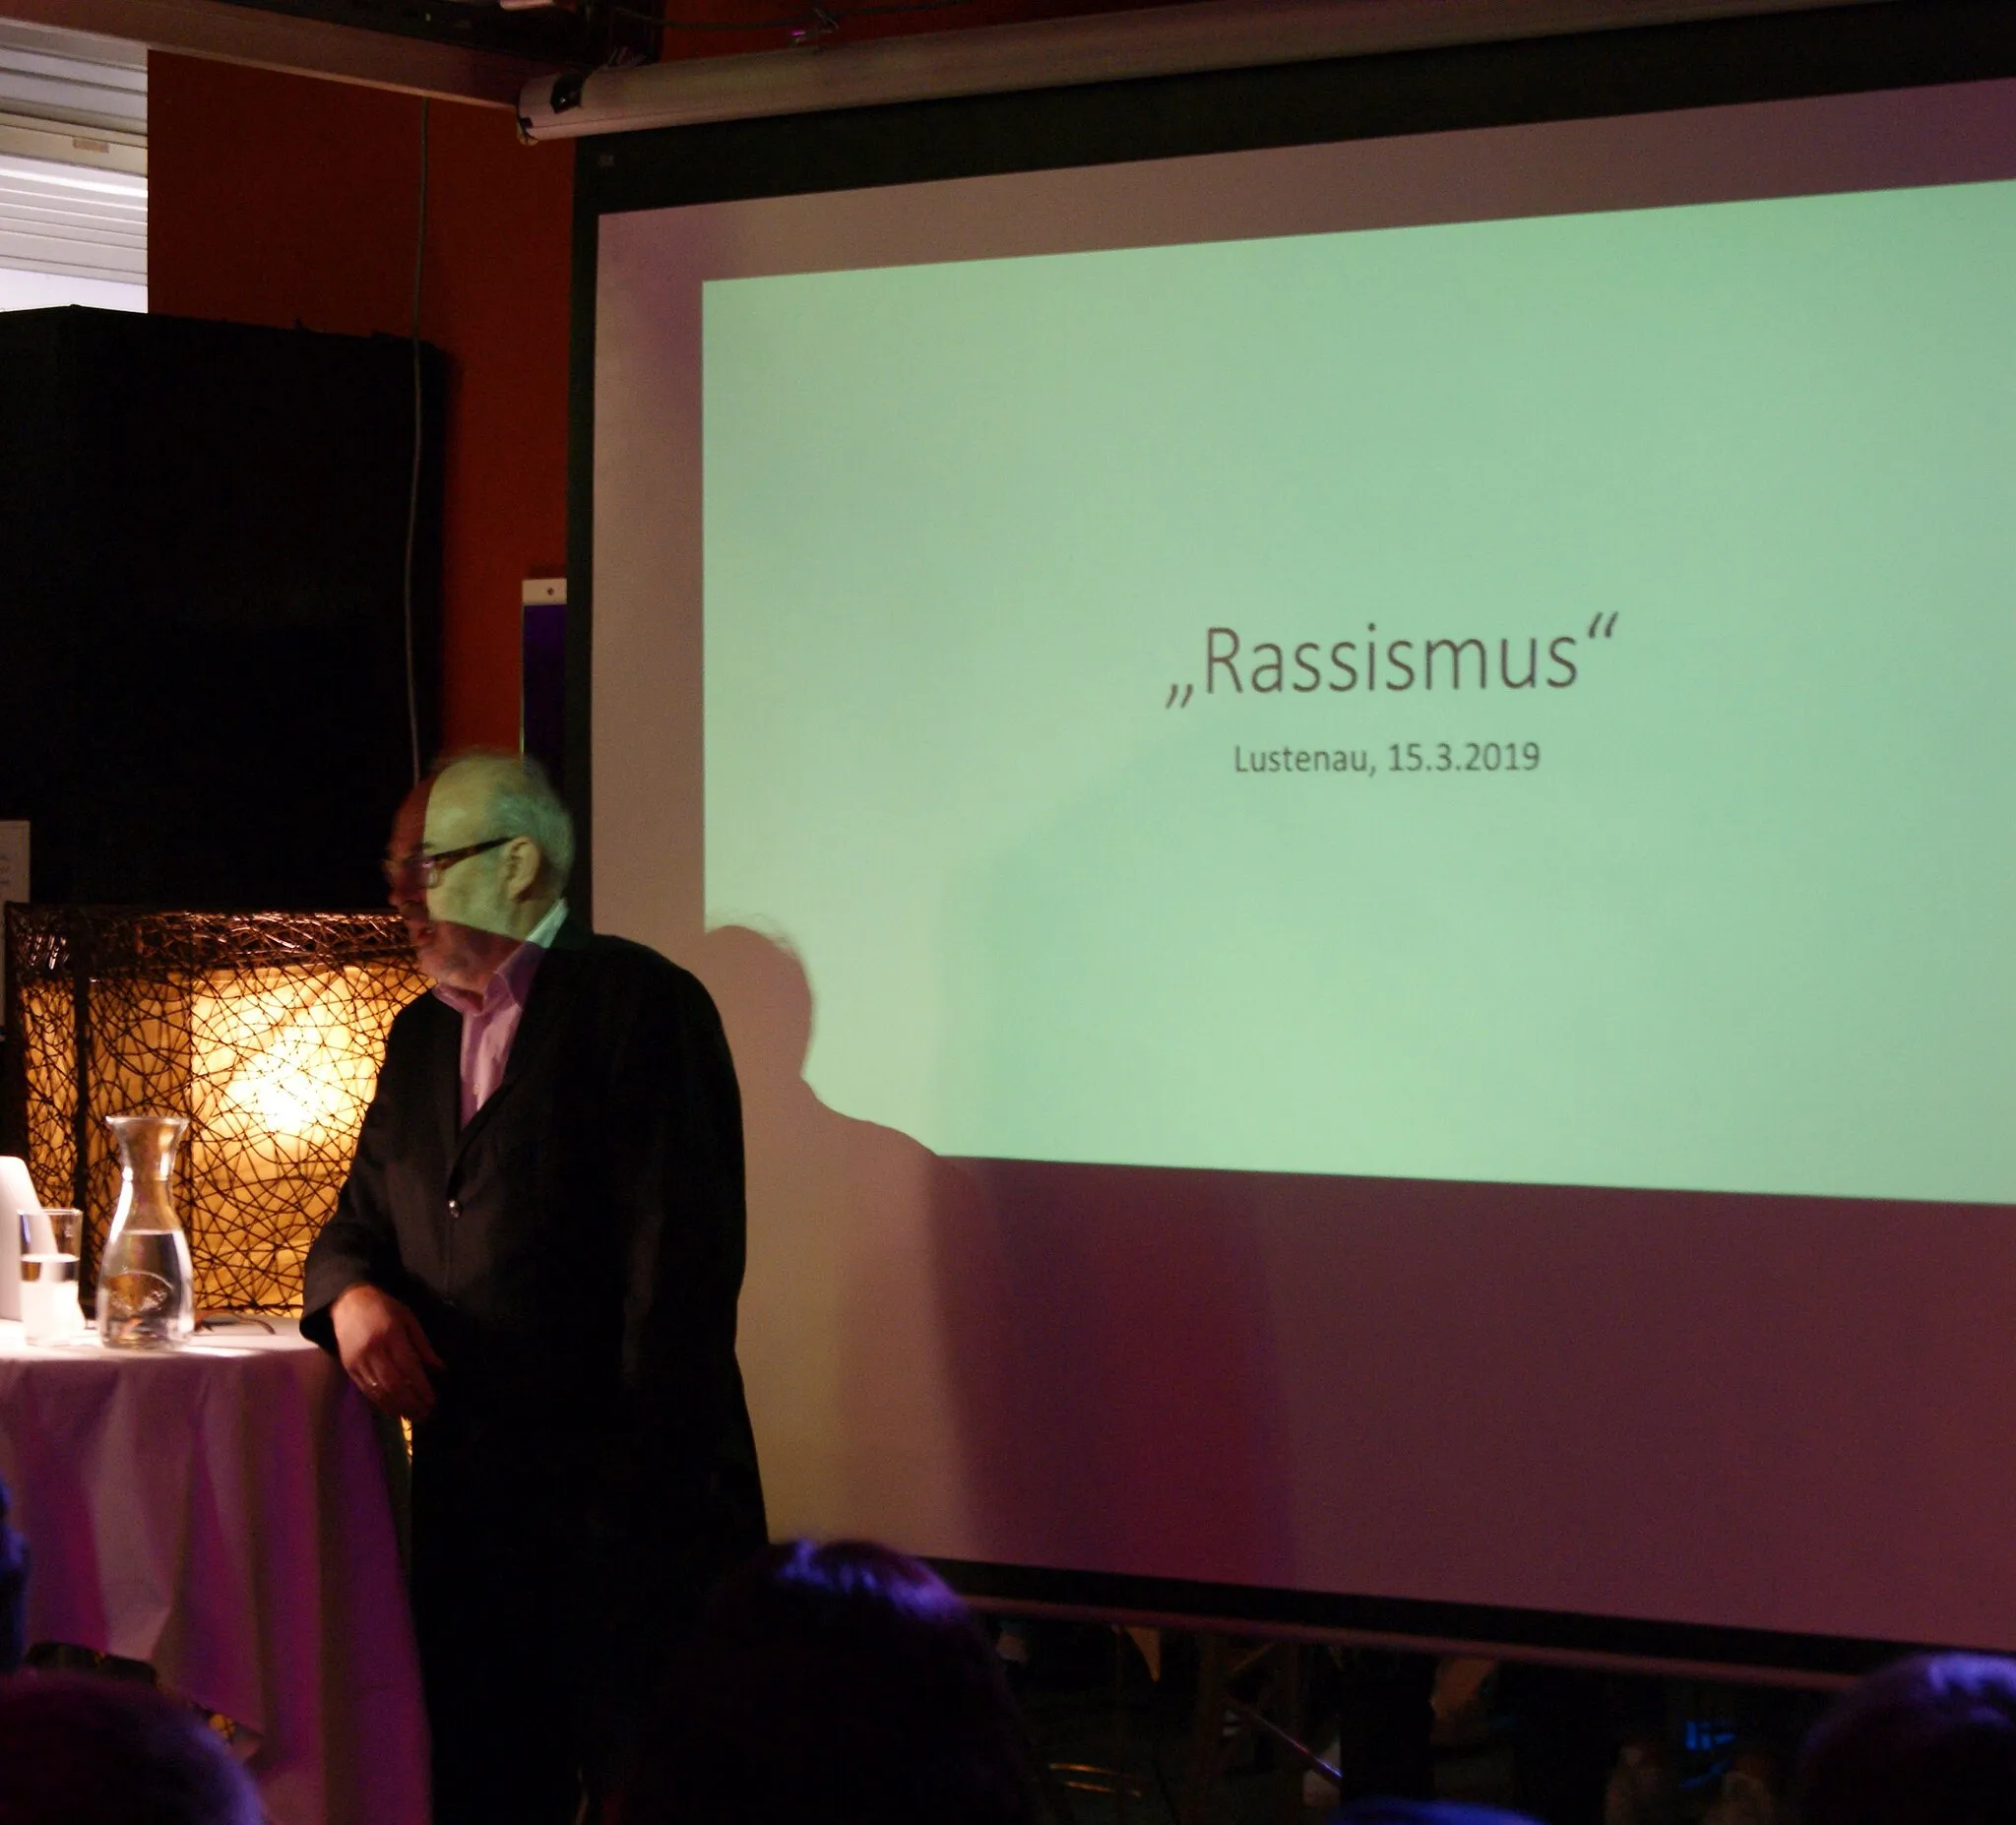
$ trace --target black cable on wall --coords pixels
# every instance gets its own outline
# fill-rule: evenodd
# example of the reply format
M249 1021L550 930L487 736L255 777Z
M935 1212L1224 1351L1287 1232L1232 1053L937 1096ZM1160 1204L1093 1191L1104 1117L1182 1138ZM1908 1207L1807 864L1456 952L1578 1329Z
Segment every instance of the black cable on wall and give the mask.
M412 782L417 786L422 772L415 665L413 593L415 552L423 443L423 400L420 311L427 220L430 103L424 96L420 103L420 118L417 216L411 286L410 331L412 386L412 444L403 577L403 599L407 702Z

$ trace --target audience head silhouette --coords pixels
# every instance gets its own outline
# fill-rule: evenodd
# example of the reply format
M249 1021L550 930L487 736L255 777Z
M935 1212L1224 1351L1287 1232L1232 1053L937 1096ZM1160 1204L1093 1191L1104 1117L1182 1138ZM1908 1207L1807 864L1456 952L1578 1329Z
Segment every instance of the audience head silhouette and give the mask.
M0 1675L14 1672L21 1663L26 1645L26 1604L31 1557L25 1538L9 1524L12 1499L5 1483L0 1481Z
M650 1745L620 1815L623 1825L748 1825L815 1818L830 1825L1027 1825L1036 1815L1024 1737L991 1647L957 1597L921 1563L878 1544L799 1542L770 1548L720 1587L687 1644L642 1740Z
M263 1815L255 1788L216 1736L188 1707L144 1686L103 1678L23 1674L0 1683L0 1819L7 1825L260 1825Z
M1859 1684L1812 1731L1801 1757L1796 1785L1802 1825L2016 1825L2016 1663L1987 1657L1958 1654L1915 1657L1890 1666Z
M1345 1803L1330 1814L1326 1825L1537 1825L1528 1815L1477 1803L1393 1796L1371 1796Z

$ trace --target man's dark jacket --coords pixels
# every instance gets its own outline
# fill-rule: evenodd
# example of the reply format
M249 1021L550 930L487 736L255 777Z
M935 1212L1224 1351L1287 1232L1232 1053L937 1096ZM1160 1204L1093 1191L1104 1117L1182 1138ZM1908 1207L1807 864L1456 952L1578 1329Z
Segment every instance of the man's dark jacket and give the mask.
M464 1533L527 1509L557 1528L526 1537L595 1561L557 1568L590 1617L688 1603L707 1582L765 1542L754 1445L733 1347L745 1227L739 1097L714 1003L696 978L645 947L594 934L570 917L536 973L501 1085L464 1129L459 1120L461 1016L430 994L396 1018L349 1177L306 1263L303 1332L333 1349L329 1306L348 1287L366 1280L410 1304L447 1367L436 1375L438 1406L414 1431L414 1543L417 1572L445 1546L446 1514ZM630 1624L655 1632L662 1621L629 1615Z

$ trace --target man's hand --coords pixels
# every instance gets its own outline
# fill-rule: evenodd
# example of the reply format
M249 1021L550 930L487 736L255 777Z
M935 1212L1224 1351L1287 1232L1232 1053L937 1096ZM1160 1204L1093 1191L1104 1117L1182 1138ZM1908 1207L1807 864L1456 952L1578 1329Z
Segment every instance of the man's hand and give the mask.
M373 1407L387 1416L411 1420L424 1419L432 1410L435 1397L427 1369L446 1366L430 1345L416 1317L407 1305L372 1285L360 1282L344 1291L329 1310L343 1367Z

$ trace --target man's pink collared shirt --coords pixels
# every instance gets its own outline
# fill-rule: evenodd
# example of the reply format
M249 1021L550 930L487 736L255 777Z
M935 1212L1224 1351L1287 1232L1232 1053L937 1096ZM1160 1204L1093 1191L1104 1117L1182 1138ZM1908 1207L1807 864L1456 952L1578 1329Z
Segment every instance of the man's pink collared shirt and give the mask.
M460 1062L460 1120L465 1126L502 1083L527 997L544 955L567 916L566 902L558 902L491 976L482 995L437 983L432 992L462 1016Z

